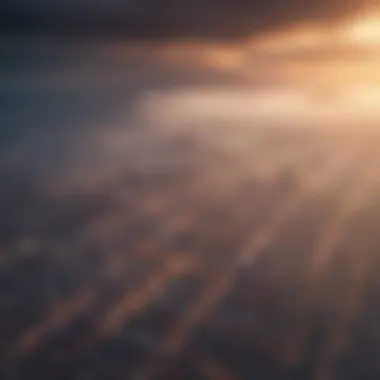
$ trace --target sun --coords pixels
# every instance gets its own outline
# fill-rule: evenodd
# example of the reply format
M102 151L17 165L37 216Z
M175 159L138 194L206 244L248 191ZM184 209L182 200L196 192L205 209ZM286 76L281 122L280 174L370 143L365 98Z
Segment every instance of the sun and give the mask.
M346 31L346 36L350 41L354 43L365 44L380 44L380 16L378 17L367 17L356 21L347 26Z

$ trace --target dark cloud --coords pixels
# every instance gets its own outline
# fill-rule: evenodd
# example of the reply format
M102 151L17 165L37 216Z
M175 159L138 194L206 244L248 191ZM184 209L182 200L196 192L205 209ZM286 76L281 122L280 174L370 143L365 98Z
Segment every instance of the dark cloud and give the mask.
M360 0L240 0L120 0L109 1L101 0L73 2L73 0L49 1L45 0L19 1L1 5L0 27L3 32L37 32L53 34L72 34L107 35L143 39L217 39L237 39L268 30L280 28L297 22L330 22L356 11L367 3Z

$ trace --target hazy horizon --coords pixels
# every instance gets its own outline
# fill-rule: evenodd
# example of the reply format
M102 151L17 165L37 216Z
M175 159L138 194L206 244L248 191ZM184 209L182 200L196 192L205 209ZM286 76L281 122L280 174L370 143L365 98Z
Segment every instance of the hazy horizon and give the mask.
M0 326L0 378L7 380L42 379L85 380L335 380L378 379L380 374L379 295L380 150L380 8L371 1L244 1L182 0L175 2L112 0L75 1L19 0L0 4Z

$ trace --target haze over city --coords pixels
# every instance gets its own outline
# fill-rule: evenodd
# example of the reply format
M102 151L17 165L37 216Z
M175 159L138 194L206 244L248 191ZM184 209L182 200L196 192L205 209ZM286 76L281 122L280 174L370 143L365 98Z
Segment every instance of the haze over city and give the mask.
M138 0L7 0L0 3L0 378L8 380L57 379L198 380L335 380L378 379L380 375L379 297L380 149L380 5L377 1L361 0L234 0L180 0L174 1Z

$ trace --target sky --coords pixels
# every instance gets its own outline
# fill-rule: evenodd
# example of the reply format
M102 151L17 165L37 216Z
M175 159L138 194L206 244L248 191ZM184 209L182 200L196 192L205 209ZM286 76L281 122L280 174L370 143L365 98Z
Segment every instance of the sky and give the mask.
M376 69L380 59L380 2L367 0L256 0L252 1L242 0L168 0L164 1L150 0L57 0L53 1L43 0L6 0L0 4L0 27L3 36L23 34L29 36L37 35L100 38L108 37L112 40L123 41L124 45L155 45L160 58L195 71L209 69L244 77L245 82L287 83L309 85L326 92L333 92L345 85L376 86L380 83L380 75Z
M374 3L368 0L323 0L319 1L309 0L255 0L251 1L243 0L193 0L167 1L149 0L83 0L79 1L69 0L29 0L8 1L2 2L3 14L3 28L20 28L56 29L62 32L69 32L77 28L94 34L109 31L133 38L156 39L169 39L224 40L245 38L260 33L302 23L330 24L349 16ZM42 17L47 14L51 17Z
M53 0L8 0L0 3L0 16L2 68L0 75L7 102L12 103L10 94L23 94L30 107L23 112L19 110L9 119L10 108L2 115L13 131L20 118L22 126L35 119L34 125L49 125L50 119L45 117L46 100L58 99L57 115L65 114L65 120L79 113L90 114L90 125L101 115L117 115L120 111L129 121L131 109L137 118L160 120L161 124L189 123L226 120L275 126L288 124L334 128L354 125L358 128L371 127L379 122L380 80L380 2L363 0L304 1L296 0L237 0L186 0L168 1L146 0ZM27 37L21 55L12 37ZM39 105L32 105L28 94L37 93L41 94ZM84 95L85 102L76 101ZM45 43L38 42L41 36Z

